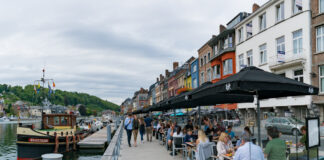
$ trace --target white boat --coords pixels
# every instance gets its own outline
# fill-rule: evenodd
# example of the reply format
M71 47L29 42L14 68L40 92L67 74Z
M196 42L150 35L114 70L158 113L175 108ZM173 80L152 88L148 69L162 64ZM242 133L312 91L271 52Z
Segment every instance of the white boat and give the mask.
M0 122L9 122L11 120L9 118L5 117L1 117L0 120Z

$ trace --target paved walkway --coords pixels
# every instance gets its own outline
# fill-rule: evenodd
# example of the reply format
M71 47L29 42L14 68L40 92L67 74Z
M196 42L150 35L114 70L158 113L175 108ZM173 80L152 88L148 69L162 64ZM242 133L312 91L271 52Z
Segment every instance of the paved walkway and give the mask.
M138 134L137 141L138 142L137 147L133 147L134 140L132 134L132 142L131 140L132 147L128 146L127 138L127 134L125 130L126 129L123 129L124 133L123 134L121 147L121 151L119 159L124 160L129 160L133 159L136 160L178 160L182 159L182 158L181 154L179 154L173 158L170 154L170 153L171 152L166 150L165 146L159 144L159 141L155 139L155 137L152 138L152 142L147 142L146 139L146 135L144 135L144 144L140 144L140 134Z

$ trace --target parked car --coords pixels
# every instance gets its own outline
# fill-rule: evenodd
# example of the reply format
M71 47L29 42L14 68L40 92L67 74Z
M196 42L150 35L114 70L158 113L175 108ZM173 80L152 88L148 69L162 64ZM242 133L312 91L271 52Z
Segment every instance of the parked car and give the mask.
M297 135L301 134L301 130L300 129L305 123L297 119L289 117L271 117L266 120L265 126L266 130L268 127L272 127L272 126L277 128L280 132L285 133L296 135L297 133Z

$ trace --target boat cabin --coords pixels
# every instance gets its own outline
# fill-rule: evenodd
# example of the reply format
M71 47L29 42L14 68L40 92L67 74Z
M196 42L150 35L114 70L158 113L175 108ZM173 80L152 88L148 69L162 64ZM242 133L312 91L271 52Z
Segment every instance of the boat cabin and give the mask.
M42 119L42 129L73 129L76 124L76 116L71 114L43 114Z

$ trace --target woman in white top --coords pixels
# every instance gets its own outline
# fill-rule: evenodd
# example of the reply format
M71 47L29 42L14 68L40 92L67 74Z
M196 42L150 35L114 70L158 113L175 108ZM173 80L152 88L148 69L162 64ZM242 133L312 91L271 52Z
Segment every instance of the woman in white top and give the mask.
M224 158L220 156L222 155L233 152L233 146L231 140L229 138L228 134L224 132L222 132L219 138L217 145L217 149L218 155L220 160L224 160Z
M182 132L181 131L181 127L179 127L181 126L177 127L176 133L175 131L173 134L170 135L173 137L183 137L184 136Z

